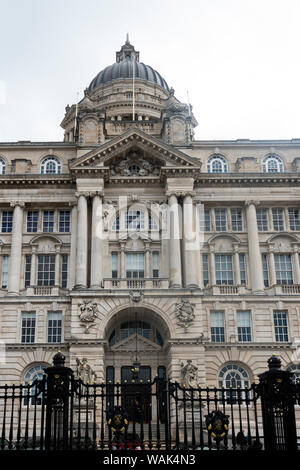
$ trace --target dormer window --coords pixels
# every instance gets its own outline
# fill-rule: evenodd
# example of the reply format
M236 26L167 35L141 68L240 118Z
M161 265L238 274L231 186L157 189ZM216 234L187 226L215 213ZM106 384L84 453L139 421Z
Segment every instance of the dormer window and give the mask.
M6 170L6 165L4 159L0 158L0 175L3 174L1 175L5 174Z
M41 174L60 174L61 172L61 164L58 158L54 157L47 157L42 161L41 166Z
M209 159L207 163L207 172L210 173L227 173L228 171L228 167L226 159L220 155L214 155L209 158Z
M283 163L281 159L278 156L274 155L268 155L263 161L263 172L266 173L279 173L284 171Z

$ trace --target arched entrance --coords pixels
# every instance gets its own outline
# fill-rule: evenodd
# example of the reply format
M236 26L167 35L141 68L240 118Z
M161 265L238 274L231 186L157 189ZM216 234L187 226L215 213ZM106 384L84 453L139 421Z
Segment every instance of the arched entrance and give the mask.
M120 382L123 386L122 390L127 393L122 393L121 404L128 412L130 419L139 420L137 415L141 410L145 423L153 418L153 411L151 405L151 383L157 376L165 380L167 373L167 348L169 336L169 330L164 320L156 313L148 308L142 307L128 307L114 315L107 325L105 331L106 346L104 363L105 367L106 383L111 384Z

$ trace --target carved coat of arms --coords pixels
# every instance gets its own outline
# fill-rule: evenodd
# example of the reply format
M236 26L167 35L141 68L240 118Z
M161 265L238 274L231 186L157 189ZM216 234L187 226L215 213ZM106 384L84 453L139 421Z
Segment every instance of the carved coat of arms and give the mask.
M79 316L80 320L85 328L85 332L88 332L90 327L94 324L96 318L98 317L98 313L99 313L97 304L98 303L87 300L83 300L83 303L79 305Z
M176 311L176 315L178 320L177 324L182 327L186 330L194 320L195 316L194 311L194 305L196 304L192 304L189 300L182 300L182 301L175 304Z

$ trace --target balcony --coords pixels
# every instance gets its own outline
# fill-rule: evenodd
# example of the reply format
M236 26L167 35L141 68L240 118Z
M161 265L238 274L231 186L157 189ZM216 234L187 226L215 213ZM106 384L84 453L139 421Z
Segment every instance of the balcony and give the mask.
M104 289L169 289L169 278L158 278L136 279L106 278L104 281Z
M26 291L26 295L29 296L58 296L60 293L60 288L57 286L29 286Z
M246 294L250 292L245 286L235 285L216 285L211 287L211 291L212 295L235 295Z
M274 291L272 292L276 295L282 295L280 294L287 295L299 295L300 293L300 285L298 284L293 284L289 285L274 285L269 289Z

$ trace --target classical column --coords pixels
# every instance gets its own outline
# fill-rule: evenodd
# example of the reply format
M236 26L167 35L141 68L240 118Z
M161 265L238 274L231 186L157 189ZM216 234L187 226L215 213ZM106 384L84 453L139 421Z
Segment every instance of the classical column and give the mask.
M76 258L76 265L75 276L76 288L87 288L87 273L88 239L88 225L87 202L87 196L82 193L77 193L76 195L78 198L77 209L78 213L77 220L77 235Z
M240 266L239 259L239 247L237 244L233 244L233 250L234 252L233 257L234 273L235 285L239 286L240 284L241 286Z
M256 211L256 206L257 202L251 201L246 201L246 213L248 236L249 261L250 269L250 273L252 293L264 293L264 283L263 276L262 259L260 250L257 224Z
M121 279L125 279L126 277L126 260L125 247L125 243L120 243L121 247L120 256L120 277Z
M145 278L149 278L148 279L152 277L151 263L150 256L150 245L149 243L145 243L145 264L144 268L145 272Z
M211 286L215 286L216 284L216 279L215 260L215 254L214 249L215 249L214 245L209 245L209 268L210 280L209 285Z
M68 205L72 207L71 216L71 228L70 253L68 267L68 289L73 289L75 285L76 262L76 256L77 234L77 204L74 202L70 202Z
M37 260L36 247L34 246L32 246L31 262L30 279L30 286L36 286L37 280L36 281L37 265Z
M169 205L170 216L169 218L170 228L169 232L170 236L169 243L169 269L170 287L174 287L177 288L182 287L181 259L181 226L180 228L181 223L178 203L177 198L175 194L171 194L168 201Z
M98 193L93 194L92 211L92 228L91 251L91 288L98 288L102 287L103 275L102 248L103 230L102 207L102 194Z
M293 244L292 242L293 248L292 258L293 262L293 278L294 284L300 284L300 270L299 261L298 244Z
M270 287L271 287L277 284L276 274L274 256L274 247L273 245L269 245L268 250L268 263L269 277L269 281Z
M198 250L196 250L197 237L196 236L193 205L193 200L191 194L185 194L183 201L183 255L184 277L184 283L185 287L199 287L198 282L198 268L197 264L198 258Z
M8 295L14 295L19 294L20 284L21 270L22 244L23 222L23 209L25 205L23 201L16 202L11 202L11 207L14 207L13 218L13 223L11 243L11 249L9 262L8 279Z
M58 287L60 286L60 274L61 262L60 264L61 259L60 250L60 246L57 246L56 248L55 261L55 286Z

